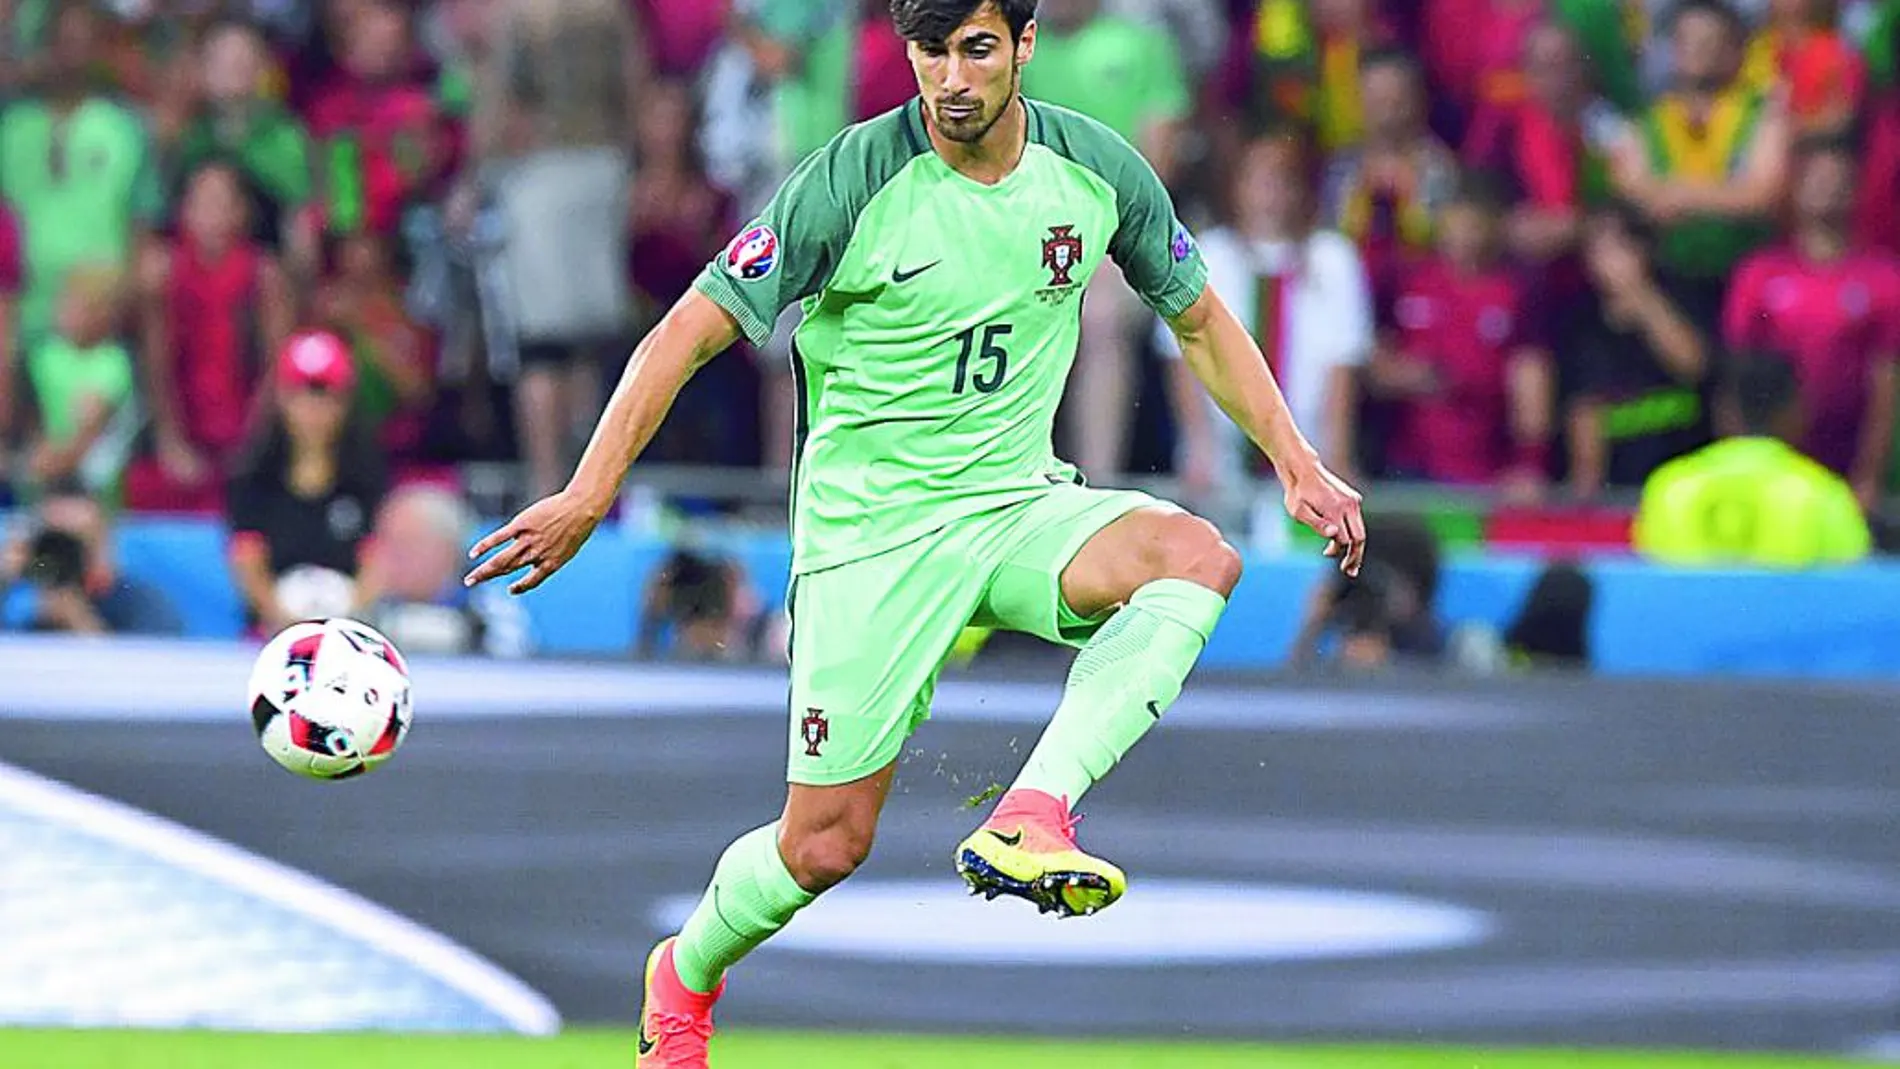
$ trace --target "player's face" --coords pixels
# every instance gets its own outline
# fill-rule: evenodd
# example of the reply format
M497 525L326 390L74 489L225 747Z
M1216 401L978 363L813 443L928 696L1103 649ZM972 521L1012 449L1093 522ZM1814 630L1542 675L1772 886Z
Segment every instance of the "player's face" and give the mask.
M1033 55L1035 25L1026 26L1021 44L1012 44L1009 27L994 4L986 4L943 42L909 42L909 55L932 126L947 140L966 144L980 142L1012 104L1019 87L1021 66Z

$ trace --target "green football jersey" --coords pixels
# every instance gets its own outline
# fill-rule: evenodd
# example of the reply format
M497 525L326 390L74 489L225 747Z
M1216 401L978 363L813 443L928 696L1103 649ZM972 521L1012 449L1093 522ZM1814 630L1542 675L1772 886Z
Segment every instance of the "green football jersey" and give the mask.
M1076 351L1083 291L1106 257L1112 257L1136 293L1162 316L1177 316L1202 296L1207 267L1155 173L1130 145L1098 122L1064 109L1028 100L1028 144L1018 167L1000 183L986 186L955 171L930 147L919 100L846 130L799 166L767 207L698 278L697 288L732 314L754 345L764 343L783 308L802 301L803 321L794 338L793 370L801 397L791 513L795 573L810 573L889 550L965 516L1011 505L1079 475L1052 452L1054 419Z

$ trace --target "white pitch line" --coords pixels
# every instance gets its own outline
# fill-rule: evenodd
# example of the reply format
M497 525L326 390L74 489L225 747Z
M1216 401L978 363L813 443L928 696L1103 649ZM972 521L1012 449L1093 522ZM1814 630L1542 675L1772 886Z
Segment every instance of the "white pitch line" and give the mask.
M0 763L0 803L257 897L300 914L403 961L492 1011L518 1033L547 1036L560 1031L560 1015L541 994L494 964L445 937L368 900L303 873L124 804Z
M0 718L94 721L217 722L244 718L244 689L256 647L234 644L9 637L0 646ZM417 715L422 719L592 715L646 719L728 713L783 718L788 684L782 669L413 658ZM1460 698L1370 693L1347 695L1280 688L1192 684L1167 717L1172 727L1262 730L1455 729L1529 724L1532 714L1521 708ZM951 677L938 686L933 713L946 720L1036 726L1048 721L1062 695L1056 684L982 682Z

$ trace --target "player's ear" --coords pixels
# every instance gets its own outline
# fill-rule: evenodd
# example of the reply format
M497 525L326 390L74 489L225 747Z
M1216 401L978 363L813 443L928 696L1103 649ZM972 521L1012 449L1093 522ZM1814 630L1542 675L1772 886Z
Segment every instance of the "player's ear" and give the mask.
M1037 22L1032 18L1025 26L1017 48L1016 64L1019 68L1029 62L1033 56L1037 31Z

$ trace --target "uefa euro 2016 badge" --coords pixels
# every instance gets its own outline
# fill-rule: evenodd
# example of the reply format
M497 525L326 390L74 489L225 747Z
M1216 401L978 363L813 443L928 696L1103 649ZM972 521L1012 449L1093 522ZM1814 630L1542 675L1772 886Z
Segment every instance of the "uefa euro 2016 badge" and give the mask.
M769 276L778 266L779 238L770 226L758 225L743 232L729 245L724 257L725 268L728 274L741 282L756 282Z

